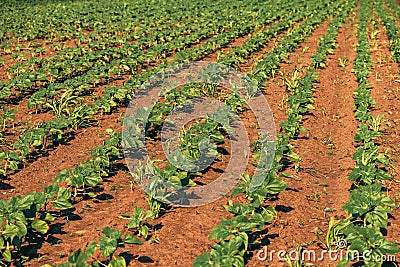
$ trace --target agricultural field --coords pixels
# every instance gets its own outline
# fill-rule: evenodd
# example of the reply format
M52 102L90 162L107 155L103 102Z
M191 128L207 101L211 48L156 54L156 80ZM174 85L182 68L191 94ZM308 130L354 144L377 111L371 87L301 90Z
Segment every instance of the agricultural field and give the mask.
M396 0L314 0L144 1L131 0L31 1L4 0L0 2L0 219L0 266L197 266L399 266L400 256L400 2Z

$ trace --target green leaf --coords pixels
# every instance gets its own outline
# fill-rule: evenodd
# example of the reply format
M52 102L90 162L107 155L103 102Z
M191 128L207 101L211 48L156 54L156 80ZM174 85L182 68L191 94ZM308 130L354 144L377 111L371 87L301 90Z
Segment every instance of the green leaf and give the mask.
M292 151L290 151L290 153L286 156L293 162L297 162L301 161L301 157L297 154Z
M62 209L67 209L72 207L72 204L66 199L61 198L57 198L53 203L53 207L55 208Z
M87 176L84 178L84 182L86 185L94 187L95 186L101 182L103 181L103 180L100 175L96 174L95 175L94 173L89 176Z
M12 258L11 257L11 253L9 249L6 249L2 254L5 261L10 262L11 262Z
M100 240L100 249L102 253L103 257L107 257L111 255L115 252L116 249L118 244L116 239L105 237L101 237Z
M385 239L386 240L383 240L380 246L380 248L383 252L385 254L395 254L400 252L400 250L399 246L395 243Z
M61 171L60 171L55 178L55 181L58 182L63 182L67 180L67 177L68 179L70 175L69 174L69 170L65 169Z
M131 234L127 234L124 239L124 242L130 244L138 244L140 245L144 243L138 238L134 235Z
M6 239L10 238L11 240L15 235L16 237L19 231L19 228L15 225L11 225L7 224L8 225L5 225L3 229L2 236Z
M211 240L215 239L216 240L223 240L227 238L231 235L231 233L227 227L225 225L219 224L212 230L208 238ZM224 219L223 223L225 221Z
M18 162L16 161L10 161L9 163L9 167L10 169L15 171L18 170Z
M69 199L71 196L71 192L68 188L60 187L57 194L58 195L58 199Z
M115 259L114 259L109 262L108 267L126 267L126 263L124 258L123 257L119 257Z
M240 238L242 243L243 241L244 247L245 245L245 250L249 249L248 248L248 240L249 242L248 238L249 240L247 233L243 232L242 232L237 236L239 240Z
M136 228L140 225L141 221L137 218L132 218L128 224L127 227L128 229L132 229Z
M88 256L84 253L83 253L81 249L76 250L73 254L68 257L68 263L73 263L72 267L73 266L87 266L87 264L85 263L88 258ZM70 266L69 264L68 266Z
M299 127L299 131L302 132L306 132L309 130L307 128L301 125Z
M205 253L200 255L196 257L196 258L193 263L193 266L196 267L205 267L212 266L211 258L210 253L211 252L207 252Z
M59 191L59 187L57 183L53 183L53 184L45 188L44 191L45 194L48 195L48 198L53 198L55 194L57 194Z
M47 232L49 228L48 224L45 221L41 220L34 220L31 224L32 228L39 232L43 234L47 233Z
M160 124L158 123L162 121L162 115L164 115L160 112L157 113L153 112L152 112L149 117L148 120L150 122L156 124Z
M32 146L37 147L41 146L43 144L43 140L41 139L37 139L33 141Z
M98 245L97 245L96 241L94 241L88 245L86 249L85 253L88 257L92 256L97 248Z
M263 218L265 223L269 223L273 221L277 216L277 213L274 207L270 206L267 207L262 209L261 216L262 214Z
M148 232L149 230L147 226L146 225L142 225L139 230L139 234L145 238L149 237L148 236Z
M121 236L123 232L124 231L118 231L107 226L108 227L103 228L102 233L106 235L107 237L115 239L119 239Z
M277 194L283 191L288 187L288 183L285 182L281 180L277 179L273 179L267 186L266 184L267 193L270 194Z
M295 177L291 174L285 172L281 172L280 175L280 176L288 178L293 178Z
M32 204L33 204L34 198L34 194L28 194L17 200L15 207L16 208L20 210L25 210L29 209Z
M386 228L388 223L388 215L384 207L378 206L372 211L366 214L365 217L366 221L370 222L373 225L377 227Z
M17 225L18 231L17 236L21 238L22 237L24 237L27 233L27 227L25 223L27 222L23 221L16 221L15 224L16 227Z
M231 194L230 198L233 198L235 195L240 194L245 192L246 188L246 187L248 184L247 182L243 182L238 185L238 186L233 189Z
M44 220L49 222L53 222L56 218L51 214L47 212L46 213Z
M168 180L170 180L168 181L175 185L182 186L182 182L180 178L177 176L170 176Z

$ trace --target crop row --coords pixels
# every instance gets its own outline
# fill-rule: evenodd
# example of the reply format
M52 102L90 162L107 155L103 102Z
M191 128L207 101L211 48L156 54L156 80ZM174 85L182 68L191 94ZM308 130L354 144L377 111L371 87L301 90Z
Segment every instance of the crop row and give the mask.
M304 11L300 12L299 8L302 8L297 6L297 12L292 15L288 14L285 19L274 24L269 28L245 40L245 42L240 46L234 47L229 51L224 54L220 54L218 58L218 62L233 67L237 68L240 63L245 63L248 58L254 53L265 47L269 42L272 38L277 37L278 34L287 30L293 26L297 22L302 20L306 20L307 17L316 12L319 8L323 8L326 2L320 1L322 2L317 2L312 5L306 6Z
M229 30L231 26L228 19L223 17L215 22L212 16L208 16L198 22L190 35L186 35L187 27L194 27L189 24L178 28L171 28L160 35L152 35L141 38L134 43L126 42L123 47L110 47L108 43L100 44L100 48L92 47L92 42L89 46L67 49L50 59L39 60L34 58L34 69L26 72L20 71L20 74L9 82L3 83L0 95L4 97L9 96L12 88L21 92L32 93L39 89L43 89L39 92L32 95L28 104L32 107L43 104L44 98L51 98L61 89L68 88L75 93L83 92L100 84L105 80L126 73L136 74L144 65L154 63L175 51L185 48L194 43L199 43L202 39L207 37L212 34L217 34L223 31ZM238 16L232 22L239 23L243 17ZM167 39L161 43L156 40L163 37Z
M233 203L231 200L225 208L236 216L231 219L222 221L222 223L214 228L208 238L221 242L212 247L211 251L197 257L193 266L244 266L244 255L251 245L250 241L254 242L254 231L263 229L264 226L276 217L276 211L272 206L264 207L264 202L269 196L277 194L285 189L288 184L278 178L283 168L283 161L298 162L301 158L293 152L293 145L289 143L294 140L299 133L307 130L301 125L303 115L313 108L313 100L314 83L318 81L318 76L315 69L324 67L324 60L320 60L321 56L326 59L325 55L332 52L332 44L334 44L338 29L345 20L356 1L351 1L346 4L340 2L335 5L326 9L310 18L312 27L305 30L299 27L298 31L303 33L300 38L295 32L292 38L290 34L282 40L282 45L275 49L284 55L293 50L311 33L310 29L317 27L329 13L337 13L336 17L329 25L328 31L321 39L317 54L313 56L313 63L303 78L298 81L298 85L290 89L291 95L288 99L289 107L286 112L288 119L280 125L280 131L277 139L275 156L272 167L263 184L253 192L249 191L251 177L244 176L243 181L232 193L231 197L239 193L246 193L247 197L251 202L247 204ZM267 75L260 75L260 71L256 70L262 82ZM269 54L277 54L273 49ZM279 61L276 61L276 67L279 66ZM293 45L285 46L286 42ZM270 68L266 69L271 72Z
M357 251L359 254L353 254L340 262L338 266L346 266L353 260L361 260L365 266L382 266L385 255L400 252L398 246L393 242L386 240L382 232L388 225L388 213L395 208L394 202L386 195L382 191L381 181L393 178L385 169L390 167L390 163L386 155L379 152L379 143L374 140L381 135L379 130L383 115L375 117L371 116L371 108L375 103L370 93L371 85L368 80L372 63L368 35L368 25L371 21L371 3L363 1L360 7L358 34L357 56L354 65L354 69L358 84L358 88L354 91L355 109L355 116L360 123L354 138L357 145L353 158L356 163L348 178L353 184L350 190L350 201L342 207L349 214L348 218L335 223L332 218L326 239L328 247L340 239L345 239L349 244L347 251Z
M201 85L199 89L194 90L193 86L187 87L185 86L178 91L171 91L165 102L159 103L153 108L149 118L150 125L147 127L161 129L162 122L165 115L170 113L176 105L188 98L192 98L204 96L213 96L218 91L215 85L209 85L207 86ZM190 128L185 134L185 138L182 138L180 146L187 158L196 159L199 155L199 144L203 137L210 137L217 143L223 143L223 132L216 122L211 120L207 120L204 122L200 123L195 127ZM164 178L170 181L179 176L181 181L173 181L180 186L189 184L193 186L193 182L191 179L192 175L173 166L175 165L169 163L165 168L165 172L158 170L159 173L163 173ZM224 100L227 104L231 106L232 110L243 110L244 107L242 102L236 94L230 93ZM305 9L300 12L304 16L313 12L315 13L322 4L316 4L311 10ZM136 136L137 134L136 129L131 129L130 136ZM222 109L217 112L219 117L226 115ZM139 144L136 140L133 140L135 147L131 149L140 149L137 147ZM140 119L135 117L130 120L130 125L135 125L132 121ZM282 25L282 28L278 27L277 28L273 27L276 31L286 27ZM289 21L285 20L287 26L293 24ZM162 187L162 180L161 183L154 187ZM154 132L154 136L158 135Z
M35 222L32 226L33 218L42 218L39 223L43 228L38 228L41 232L39 233L45 233L48 229L47 221L55 219L47 214L52 214L41 209L47 205L51 205L55 208L64 209L71 207L71 204L77 197L85 195L93 197L92 188L102 181L102 177L108 174L107 168L109 167L112 159L117 159L119 150L115 145L120 143L120 139L110 132L113 137L102 146L95 149L92 154L92 159L82 164L77 165L75 170L67 170L63 171L56 177L56 181L61 182L67 182L68 187L61 187L56 183L46 188L43 192L35 193L31 193L25 196L17 197L7 201L1 201L4 208L4 217L6 222L2 229L4 245L2 249L4 260L11 260L11 250L19 248L27 233L38 231ZM25 214L27 207L35 206L35 210L29 214ZM159 206L154 201L149 203L152 208ZM41 202L34 202L39 195ZM228 41L222 38L221 44ZM147 76L154 72L150 70ZM16 217L15 214L20 214L20 217ZM188 50L187 55L192 55ZM21 202L28 204L21 205ZM14 226L18 224L20 228ZM230 38L235 38L235 35Z
M34 87L40 91L29 99L31 103L51 109L58 117L30 131L24 132L13 146L13 150L0 152L0 159L4 164L0 174L6 175L9 169L18 171L33 149L44 150L50 140L55 144L62 142L64 134L69 129L89 126L98 112L111 112L118 107L125 106L139 86L153 74L173 64L199 59L223 47L234 40L270 23L285 14L289 15L273 24L268 29L248 38L241 47L233 47L231 51L220 55L219 61L236 67L255 52L266 46L271 39L303 19L303 23L292 30L256 67L250 75L262 86L263 82L272 77L282 61L293 51L330 15L335 15L320 43L311 65L303 78L298 81L295 86L288 88L290 95L288 99L287 120L280 125L276 153L272 167L262 185L254 191L250 190L252 176L243 175L243 182L231 193L231 198L240 193L246 194L249 204L237 204L230 200L224 207L235 215L232 219L224 220L210 233L209 238L219 241L210 251L198 257L194 262L194 266L244 266L245 256L252 247L257 231L262 229L277 216L273 207L264 205L265 200L285 189L289 185L278 178L289 174L282 173L283 161L300 162L300 157L293 152L292 142L301 131L308 131L302 125L303 115L313 108L313 94L318 77L316 70L325 67L327 54L333 53L338 30L355 4L354 0L331 3L322 0L310 5L307 1L288 4L276 3L266 7L264 16L240 25L241 18L227 26L223 20L212 29L205 21L202 29L184 28L176 37L176 47L170 45L175 41L159 35L149 44L132 35L136 42L131 45L139 50L139 54L126 51L119 55L118 49L101 47L113 42L114 30L106 32L91 49L82 48L72 49L72 57L77 58L85 52L95 64L77 65L78 73L73 72L52 77L59 82L50 81L47 68L43 80L37 79L34 86L27 87L27 94L31 93ZM350 244L349 249L362 251L371 249L373 257L399 251L396 245L384 239L380 230L387 227L388 212L393 208L393 202L381 192L382 188L380 181L392 178L384 168L390 164L385 155L378 152L379 144L373 141L380 136L379 127L382 117L371 117L370 109L374 102L370 95L370 86L367 80L371 63L369 52L367 25L370 20L367 1L362 1L358 34L357 58L354 67L359 86L354 94L356 110L355 114L360 123L355 138L357 150L353 157L357 163L349 177L354 183L350 195L350 202L343 207L350 215L348 219L336 223L332 220L326 237L328 247L332 247L339 238L345 238ZM53 209L68 209L82 199L96 197L95 190L111 172L115 163L122 159L121 149L121 134L108 130L110 137L104 144L93 149L89 160L59 173L52 184L40 192L14 197L7 201L0 201L2 225L0 225L0 249L4 262L20 263L21 255L20 249L28 237L45 235L58 215ZM106 227L98 242L94 241L84 250L79 249L68 258L68 262L59 266L104 266L104 262L110 266L126 266L125 258L113 255L117 247L124 243L141 244L143 239L148 240L152 231L151 225L145 222L158 216L162 204L151 196L148 199L149 211L136 207L132 214L121 215L120 219L128 219L128 234ZM224 143L224 131L212 118L218 114L210 114L209 118L186 131L181 145L188 158L196 159L199 155L199 145L201 137L210 137L219 144ZM172 91L165 97L166 101L155 106L150 118L152 126L160 126L164 116L176 106L189 98L216 94L216 86L200 85L196 87L185 86L182 90ZM122 86L108 86L92 106L81 107L73 95L80 94L84 95L89 87L94 87L127 73L135 74ZM164 170L157 170L173 184L191 186L196 184L191 180L193 175L169 164ZM15 32L7 37L21 34L28 39L38 36L59 35L60 39L71 37L76 20L72 19L72 27L57 31L47 27L41 31ZM393 20L383 13L383 4L378 0L378 12L384 21L390 38L393 58L397 58L398 45L396 39L398 32ZM234 110L240 111L245 108L238 96L232 93L223 100ZM0 119L5 129L7 121L12 121L15 112L3 109ZM141 62L125 62L122 55L134 56L142 53ZM68 69L68 50L55 57L65 63L64 71ZM89 22L79 22L83 28L109 29ZM217 34L202 45L185 49L211 34ZM51 100L65 86L73 88L57 100ZM169 21L162 20L153 27L165 28ZM366 266L381 266L381 262L365 261ZM95 252L99 248L106 261L96 258ZM90 79L79 84L79 78L85 75ZM53 84L60 84L56 91L48 90ZM172 52L178 52L169 59L165 59ZM55 62L51 59L45 64L50 66ZM91 38L82 33L80 39ZM279 4L280 10L273 13L269 10L276 10ZM77 6L83 12L87 7ZM261 149L256 149L254 154L261 153ZM159 134L153 132L151 138ZM349 262L340 262L344 266ZM211 11L219 6L212 6ZM98 74L105 71L107 75Z
M169 60L164 62L154 69L149 69L140 75L132 76L122 87L111 86L105 88L105 95L97 99L93 106L70 106L71 102L76 102L76 98L71 96L73 92L64 96L59 100L53 100L49 105L59 117L43 123L34 129L23 132L18 140L12 146L16 151L4 151L0 152L0 160L5 162L4 166L0 174L5 175L8 169L16 171L20 170L26 158L33 149L39 149L43 150L50 141L55 144L62 141L63 133L72 128L80 128L88 126L94 118L93 114L100 110L104 112L110 112L114 108L126 104L132 95L134 89L138 88L140 84L153 74L165 67L174 64L201 58L208 54L213 52L238 37L249 32L255 25L251 24L246 28L239 26L235 26L230 32L223 33L211 38L204 45L180 51L173 57ZM282 12L277 12L269 17L263 17L261 21L255 23L266 23L275 19L287 10L283 8ZM43 89L47 94L49 89ZM303 12L303 16L308 14Z
M13 40L17 39L30 40L43 39L47 38L53 41L64 41L71 38L75 39L89 36L96 39L112 36L124 36L124 34L135 33L142 28L148 27L153 29L164 24L175 23L178 18L184 15L184 18L190 18L194 15L198 15L205 10L210 9L213 14L216 9L220 8L220 4L216 2L209 3L205 5L196 0L178 7L170 3L166 3L159 1L150 6L139 1L110 3L102 1L94 5L91 3L70 3L66 4L47 1L47 3L35 3L23 4L10 1L7 3L2 3L2 9L6 11L2 15L1 23L3 31L1 36L2 40L10 39ZM244 6L236 3L238 8L243 8ZM46 9L42 9L43 4L46 4ZM34 15L36 19L33 22L31 19Z
M254 216L259 220L258 224L259 222L261 225L261 220L263 220L262 216L264 219L268 218L272 219L273 217L274 211L270 209L266 209L260 216ZM276 181L275 186L277 186L277 191L279 188L279 183L281 187L282 186L285 186L277 178ZM184 98L189 97L191 96L190 93L187 92L183 94ZM174 176L171 172L167 173L171 176ZM271 187L273 187L273 184L271 180L270 188ZM173 96L170 98L175 99L177 98ZM330 32L330 35L335 34L332 32ZM332 24L333 29L334 28L334 24ZM158 117L160 116L156 116L154 117ZM293 152L291 155L293 156ZM304 88L300 89L303 90ZM254 219L256 219L255 217ZM255 223L257 223L256 221ZM315 79L315 76L314 77ZM193 94L192 96L193 97Z
M383 2L379 0L380 1L376 1L377 6L376 9L379 16L383 22L385 26L387 35L388 35L390 42L389 48L392 53L392 58L394 62L400 63L400 41L399 37L400 35L400 31L397 26L395 22L397 18L395 18L389 14L387 9L385 9ZM396 10L393 6L393 1L388 1L391 3L392 9L390 10L394 11ZM395 13L398 14L398 11ZM396 9L399 10L399 8Z

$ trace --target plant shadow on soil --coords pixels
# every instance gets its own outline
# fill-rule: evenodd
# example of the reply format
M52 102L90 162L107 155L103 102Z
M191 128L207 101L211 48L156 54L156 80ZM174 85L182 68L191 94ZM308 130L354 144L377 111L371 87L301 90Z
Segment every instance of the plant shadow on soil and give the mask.
M16 266L24 266L24 262L34 259L40 258L38 251L43 245L46 242L52 245L56 244L61 243L61 239L54 237L53 234L66 234L66 232L62 231L62 225L64 225L60 223L56 223L51 225L47 234L40 234L29 232L26 236L25 244L26 243L30 245L22 245L20 252L13 252L14 256L13 259L23 259L21 260L16 260L12 262Z
M270 245L271 241L269 240L274 239L279 237L279 234L268 234L268 229L262 229L264 230L257 231L250 234L249 235L249 248L247 253L245 256L245 261L247 262L252 258L254 257L255 253L264 247ZM295 209L294 208L290 206L278 205L274 208L278 211L286 213L290 212ZM261 242L255 244L251 244L257 240L260 240Z
M254 232L250 234L249 235L249 247L247 252L244 257L245 261L246 262L247 262L252 258L253 258L257 251L258 251L264 247L269 245L271 242L269 240L274 239L279 237L279 234L266 234L268 233L268 229L264 229L264 230ZM259 239L262 242L255 244L251 243Z
M4 180L10 180L4 177L0 176L0 190L7 190L14 189L15 187L9 184L4 182Z
M71 145L70 142L76 138L77 133L70 131L72 132L67 132L63 134L62 139L58 141L53 141L43 149L38 149L29 153L26 158L28 163L32 163L43 157L48 157L50 154L50 152L54 151L61 145ZM13 175L17 173L19 171L14 171ZM20 168L21 171L24 168Z
M277 205L275 208L276 211L284 212L286 213L291 211L295 209L294 208L290 206L281 205Z
M128 251L125 251L121 253L117 256L120 256L124 258L126 262L127 267L128 266L135 260L139 261L141 263L154 263L154 260L151 258L147 256L143 256L135 255L132 254L127 252Z
M17 96L13 96L6 99L1 99L0 104L10 105L14 105L15 106L19 104L26 96L25 94L21 94Z

